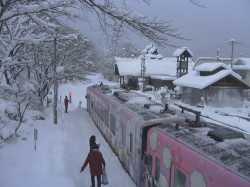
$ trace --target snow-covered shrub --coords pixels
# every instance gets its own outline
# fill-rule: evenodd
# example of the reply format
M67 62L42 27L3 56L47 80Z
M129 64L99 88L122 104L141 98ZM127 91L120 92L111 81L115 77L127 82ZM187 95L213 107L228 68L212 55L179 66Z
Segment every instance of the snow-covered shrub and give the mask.
M11 120L18 121L18 115L16 109L17 108L11 107L7 107L4 111L5 115Z
M41 115L35 115L34 117L33 115L33 120L45 120L45 117Z

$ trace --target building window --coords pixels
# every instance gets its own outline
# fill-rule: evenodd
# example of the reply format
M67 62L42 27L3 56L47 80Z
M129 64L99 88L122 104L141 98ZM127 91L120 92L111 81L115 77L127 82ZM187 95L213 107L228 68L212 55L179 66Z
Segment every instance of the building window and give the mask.
M174 187L185 187L186 183L186 176L181 170L177 169L175 169L174 176Z

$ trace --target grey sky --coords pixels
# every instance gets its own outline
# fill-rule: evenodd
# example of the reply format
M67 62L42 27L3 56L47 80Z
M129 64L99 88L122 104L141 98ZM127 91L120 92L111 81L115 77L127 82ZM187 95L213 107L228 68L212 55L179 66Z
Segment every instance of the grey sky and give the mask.
M225 56L229 56L230 46L225 42L232 38L238 40L241 44L236 47L236 56L246 56L250 57L250 0L199 0L202 4L206 5L206 8L200 8L190 3L189 0L151 0L151 4L148 6L138 0L127 0L130 9L136 12L152 17L158 17L162 20L170 21L174 27L178 29L183 36L192 40L190 41L175 41L178 45L191 47L196 57L201 56L215 56L217 48L221 48L221 54ZM103 42L103 35L99 30L95 23L87 24L79 23L79 26L82 31L99 44ZM142 38L131 36L126 37L132 41L135 41L140 48L147 43L149 43ZM171 55L174 49L170 48L166 48L161 51L167 55Z

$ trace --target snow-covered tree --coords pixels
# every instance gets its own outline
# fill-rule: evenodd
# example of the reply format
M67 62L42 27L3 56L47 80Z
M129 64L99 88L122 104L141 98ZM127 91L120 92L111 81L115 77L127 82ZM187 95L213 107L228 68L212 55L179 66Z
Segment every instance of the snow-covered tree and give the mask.
M7 0L3 1L0 1L0 58L1 56L0 66L1 70L4 75L6 83L11 85L11 78L15 76L13 69L22 66L26 63L23 59L17 58L18 51L26 44L36 42L44 39L46 36L43 31L53 33L55 29L59 24L58 17L63 15L65 16L69 15L67 8L72 7L72 1L69 0L55 1L52 2L47 0L24 0L20 1L12 0Z
M1 98L11 101L15 104L18 123L15 131L15 135L22 124L25 112L30 105L45 96L50 82L49 77L41 76L46 71L47 66L39 66L35 60L34 56L31 49L38 44L55 35L58 28L63 27L59 20L64 16L70 16L68 9L74 5L71 0L62 0L58 1L56 0L52 2L48 0L6 0L0 2L0 74L1 78L0 82ZM31 79L32 76L37 79ZM44 71L38 71L42 69ZM7 98L6 93L8 93Z
M97 51L95 48L94 44L81 35L79 35L76 37L68 40L64 42L58 44L58 58L57 58L59 66L63 67L63 72L59 73L59 78L62 79L83 79L87 72L95 71L96 69L96 60Z

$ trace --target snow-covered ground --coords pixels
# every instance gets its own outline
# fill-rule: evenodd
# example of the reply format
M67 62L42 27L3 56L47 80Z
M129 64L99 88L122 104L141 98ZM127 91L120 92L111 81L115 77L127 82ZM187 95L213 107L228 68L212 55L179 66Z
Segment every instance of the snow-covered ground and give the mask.
M110 184L106 187L135 187L129 176L123 169L119 161L92 122L84 108L86 106L85 99L86 87L94 83L102 82L107 83L100 75L92 75L87 82L82 82L70 83L60 86L59 90L59 94L63 97L70 92L72 93L72 104L70 104L70 110L68 114L64 114L62 105L59 105L59 121L57 126L52 123L52 111L50 109L45 112L46 120L36 121L28 120L22 130L22 135L19 139L13 140L5 144L0 145L0 187L59 187L90 187L90 175L87 168L83 173L79 173L82 164L89 151L88 139L92 135L97 135L97 140L101 145L101 150L106 161L107 172ZM33 132L35 127L38 129L37 151L34 150ZM83 101L82 108L78 107L80 101Z
M79 81L66 83L59 86L59 99L61 96L61 103L63 103L63 100L66 95L69 97L70 92L72 96L72 102L70 106L69 105L69 110L74 110L79 107L79 103L82 102L82 107L86 107L86 101L85 97L86 93L86 88L91 85L96 84L100 84L101 82L104 84L112 85L116 85L118 83L111 82L107 80L105 80L101 74L91 74L86 77L87 79L86 81L80 82Z

